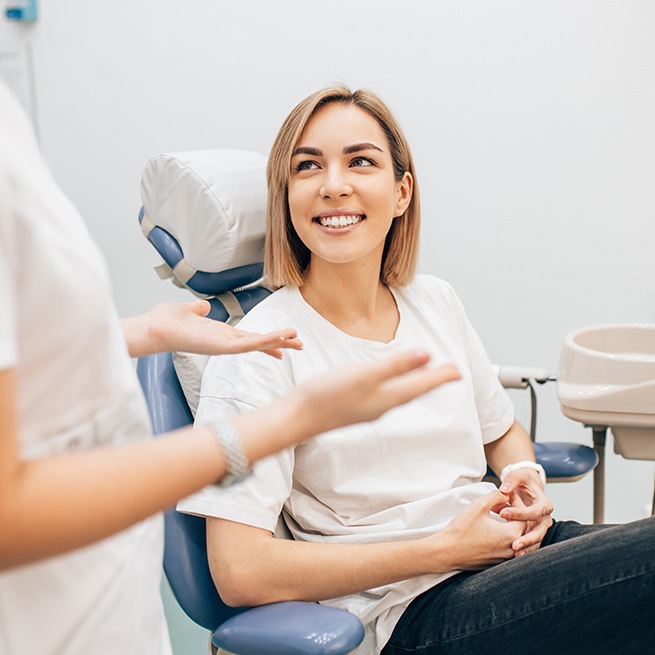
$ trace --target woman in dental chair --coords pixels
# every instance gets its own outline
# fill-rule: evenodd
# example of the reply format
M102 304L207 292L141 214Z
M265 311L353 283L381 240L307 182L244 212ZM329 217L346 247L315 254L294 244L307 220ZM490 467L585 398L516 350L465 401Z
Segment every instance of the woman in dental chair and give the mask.
M352 611L365 623L366 636L357 653L409 654L649 652L655 640L652 606L655 601L655 522L651 519L619 526L588 526L552 520L553 505L544 493L543 470L535 463L529 437L515 420L512 405L493 372L486 354L451 286L436 278L414 274L418 247L419 199L414 165L405 138L388 108L373 94L338 87L306 97L289 115L274 142L268 165L266 281L278 290L248 313L240 325L249 330L294 325L305 349L291 352L279 366L251 355L211 361L204 374L196 424L216 425L246 409L261 406L318 372L346 364L362 366L410 345L430 352L434 362L454 362L463 379L396 409L374 422L338 429L258 463L252 476L235 489L208 489L178 504L179 510L207 516L209 561L221 597L232 605L257 605L292 599L315 600ZM282 514L294 540L277 539L273 533ZM489 464L503 481L499 489L482 481Z
M144 316L120 322L115 313L104 263L80 216L56 186L42 160L29 124L4 86L0 83L0 420L0 654L5 655L49 654L56 655L165 655L171 652L160 595L163 534L161 516L148 517L174 504L178 498L223 479L226 473L242 474L249 463L324 430L374 417L457 375L453 367L438 369L424 366L430 357L414 350L358 370L335 373L299 388L273 407L242 415L216 429L186 429L152 442L147 413L129 357L171 349L210 353L265 351L276 364L283 348L300 348L294 331L286 328L262 335L244 332L203 318L209 307L205 301L159 306Z

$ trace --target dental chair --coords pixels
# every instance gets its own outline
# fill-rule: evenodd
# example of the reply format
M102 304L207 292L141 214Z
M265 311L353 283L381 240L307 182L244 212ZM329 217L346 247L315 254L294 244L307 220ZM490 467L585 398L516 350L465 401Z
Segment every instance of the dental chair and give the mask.
M168 279L210 302L210 318L234 324L270 292L261 284L266 196L265 174L266 158L258 153L230 150L209 150L156 156L148 162L142 176L141 191L143 206L138 217L143 233L164 260L156 270L162 279ZM287 602L255 608L231 608L223 604L212 581L207 562L204 519L171 510L165 514L165 544L164 567L169 584L180 606L192 620L210 631L212 652L219 648L241 655L336 655L348 653L362 641L363 627L354 615L315 603ZM199 397L200 381L208 356L163 353L139 359L136 367L146 397L155 435L192 424ZM544 466L549 481L574 481L589 473L598 462L593 449L576 443L534 443L537 460ZM533 385L550 379L548 373L539 369L498 367L498 375L505 387L530 390L532 405L531 431L533 438L536 419L536 396Z

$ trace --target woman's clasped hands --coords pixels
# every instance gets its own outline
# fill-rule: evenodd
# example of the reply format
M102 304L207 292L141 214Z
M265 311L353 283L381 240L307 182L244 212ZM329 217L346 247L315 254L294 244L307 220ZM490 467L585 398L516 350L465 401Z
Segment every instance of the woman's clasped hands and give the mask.
M512 545L525 534L528 522L520 520L506 520L499 515L509 505L510 496L499 490L495 490L474 500L457 514L441 533L427 539L440 538L446 541L443 552L448 552L453 561L447 562L445 567L436 572L452 570L482 570L501 563L516 556Z
M539 548L544 537L553 522L551 515L554 509L553 504L545 494L538 474L530 468L520 468L509 473L500 487L500 491L508 495L509 500L508 506L502 509L499 513L502 518L509 521L523 521L526 525L525 533L515 540L513 548L517 557L535 551Z
M554 506L545 494L535 471L526 468L513 471L507 476L499 489L475 500L458 514L443 531L442 535L453 542L451 552L455 554L453 568L460 570L481 570L513 558L523 556L538 549L548 529L553 523L551 516Z

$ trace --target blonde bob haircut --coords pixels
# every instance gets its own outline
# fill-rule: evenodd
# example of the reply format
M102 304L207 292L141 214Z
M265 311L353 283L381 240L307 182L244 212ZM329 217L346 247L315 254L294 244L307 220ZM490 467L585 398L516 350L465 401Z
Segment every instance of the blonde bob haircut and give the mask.
M264 266L266 284L274 289L284 286L303 286L303 272L309 263L311 253L298 236L292 224L288 200L288 191L292 153L297 146L308 123L321 108L331 103L341 103L355 105L369 114L378 122L387 138L393 163L395 180L399 182L408 171L413 179L413 194L405 213L394 219L386 239L380 274L381 281L389 286L403 286L411 282L416 269L419 245L420 215L419 194L413 161L408 143L397 121L388 107L374 93L364 90L353 91L341 86L321 90L309 96L295 107L283 123L272 147L267 166L268 197L266 223L265 259Z

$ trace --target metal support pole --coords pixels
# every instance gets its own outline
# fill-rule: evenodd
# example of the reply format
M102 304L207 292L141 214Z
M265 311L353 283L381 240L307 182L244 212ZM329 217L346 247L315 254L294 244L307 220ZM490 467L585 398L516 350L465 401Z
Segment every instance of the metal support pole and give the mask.
M591 426L593 433L593 442L594 448L598 456L598 463L593 472L593 522L596 524L602 524L604 520L605 488L605 451L607 432L607 426Z
M537 398L535 389L530 379L526 379L525 381L530 393L530 437L533 444L536 440L537 409Z

